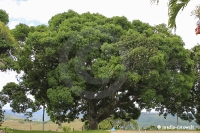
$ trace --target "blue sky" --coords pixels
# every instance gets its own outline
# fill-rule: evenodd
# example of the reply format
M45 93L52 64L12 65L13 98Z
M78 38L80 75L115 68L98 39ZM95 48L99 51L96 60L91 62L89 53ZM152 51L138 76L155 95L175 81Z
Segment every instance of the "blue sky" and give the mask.
M167 24L168 18L167 0L161 0L157 6L156 4L152 5L150 4L150 0L0 0L0 9L5 10L9 15L9 19L10 21L8 25L12 30L18 23L24 23L31 26L34 26L42 24L48 24L48 20L53 16L57 14L71 9L79 13L88 12L95 13L99 13L104 15L108 17L117 16L123 16L127 17L131 21L137 19L150 24L153 25L164 23ZM194 31L196 26L197 19L190 15L192 10L194 9L196 5L200 4L199 0L192 0L184 10L180 13L178 15L176 23L177 23L177 27L176 34L182 37L182 38L185 43L185 48L190 49L198 43L200 39L200 35L196 36ZM0 91L4 85L8 82L16 82L15 78L16 74L12 72L8 72L4 73L0 73Z

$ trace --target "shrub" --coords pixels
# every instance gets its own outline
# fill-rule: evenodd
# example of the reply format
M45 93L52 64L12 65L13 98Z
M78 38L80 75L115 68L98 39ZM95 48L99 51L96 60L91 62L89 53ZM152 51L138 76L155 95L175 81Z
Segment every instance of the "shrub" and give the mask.
M65 132L70 132L71 131L71 127L67 126L65 126L61 129Z
M12 132L10 128L4 127L5 128L1 127L0 126L0 133L1 133L1 131L5 131L3 132L2 133L6 132L4 133L11 133Z

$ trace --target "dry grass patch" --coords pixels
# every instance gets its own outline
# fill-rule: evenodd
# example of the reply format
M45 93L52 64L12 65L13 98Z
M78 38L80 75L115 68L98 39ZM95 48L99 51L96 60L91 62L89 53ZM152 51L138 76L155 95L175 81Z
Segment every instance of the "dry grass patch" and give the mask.
M7 127L12 128L19 130L42 130L42 122L38 122L26 123L28 122L24 123L21 123L17 120L6 120L2 125L3 127ZM80 121L82 120L75 120L74 122L68 123L62 123L62 126L68 126L72 128L74 128L74 130L78 130L80 131L82 130L83 122ZM56 124L52 122L46 122L48 123L44 124L44 130L47 131L62 131L62 128L58 128L60 127Z

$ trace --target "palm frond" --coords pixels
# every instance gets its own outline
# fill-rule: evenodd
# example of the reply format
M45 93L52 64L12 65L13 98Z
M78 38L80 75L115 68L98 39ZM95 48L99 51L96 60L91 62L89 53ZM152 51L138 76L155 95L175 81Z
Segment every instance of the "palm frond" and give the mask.
M179 11L184 9L190 1L191 0L169 0L169 4L168 6L169 10L168 14L169 18L168 23L169 28L173 28L176 29L176 19L177 15L179 12Z

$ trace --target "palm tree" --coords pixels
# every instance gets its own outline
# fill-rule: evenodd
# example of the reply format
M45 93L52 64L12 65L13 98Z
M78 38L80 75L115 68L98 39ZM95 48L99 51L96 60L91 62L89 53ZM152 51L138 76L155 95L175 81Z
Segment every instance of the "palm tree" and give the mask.
M169 18L168 20L168 24L169 28L173 28L176 29L176 20L177 14L187 6L190 1L191 0L169 0L168 5L169 12L168 13ZM197 8L192 11L192 15L196 16L195 17L200 19L200 5L199 5L195 7ZM151 0L151 3L157 3L160 1L158 0Z

